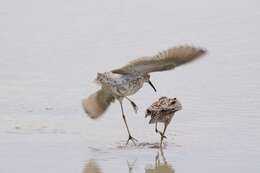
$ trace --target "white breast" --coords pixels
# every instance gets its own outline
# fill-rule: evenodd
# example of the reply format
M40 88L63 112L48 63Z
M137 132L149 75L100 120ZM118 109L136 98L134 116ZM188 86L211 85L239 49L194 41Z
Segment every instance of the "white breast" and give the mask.
M140 88L142 88L144 81L142 77L134 75L112 75L109 77L111 77L109 81L109 86L108 86L113 93L114 94L117 96L127 96L135 94Z

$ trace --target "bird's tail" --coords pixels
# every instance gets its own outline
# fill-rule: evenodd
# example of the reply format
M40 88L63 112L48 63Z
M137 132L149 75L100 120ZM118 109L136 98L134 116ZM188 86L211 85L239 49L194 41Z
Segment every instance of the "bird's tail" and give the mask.
M99 90L88 97L84 99L83 98L82 104L85 111L88 115L90 118L95 119L99 118L107 109L109 107L110 103L114 101L114 97L111 94L111 93L104 89L101 89Z

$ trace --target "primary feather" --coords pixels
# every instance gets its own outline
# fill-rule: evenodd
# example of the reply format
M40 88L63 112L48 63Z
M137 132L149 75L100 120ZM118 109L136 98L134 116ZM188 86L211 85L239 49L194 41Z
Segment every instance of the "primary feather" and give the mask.
M192 47L193 46L181 46L179 47L174 47L164 51L160 52L154 56L150 56L139 58L130 62L126 65L121 68L113 70L112 71L113 73L124 74L135 73L133 72L147 73L161 71L170 70L180 65L185 64L194 60L200 57L207 52L204 49Z

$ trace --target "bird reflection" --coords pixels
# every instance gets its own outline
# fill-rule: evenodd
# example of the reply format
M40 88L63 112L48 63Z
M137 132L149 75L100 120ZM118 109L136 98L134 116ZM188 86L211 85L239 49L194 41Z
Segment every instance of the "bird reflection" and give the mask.
M164 155L163 149L161 148L160 148L155 157L155 161L153 166L148 168L145 168L145 173L175 173L175 171L170 164L168 164L166 159ZM83 173L103 173L99 166L96 162L95 160L89 160L86 165L83 171ZM135 172L134 169L136 162L136 160L135 160L131 162L130 163L127 159L128 172L130 173L134 173Z
M98 164L93 160L92 160L88 161L88 162L85 167L83 173L102 173L101 169L100 169Z
M145 171L145 173L175 173L175 171L170 164L168 164L164 155L163 149L161 148L160 148L156 156L155 157L155 162L154 167L150 168L146 168ZM160 155L161 155L162 161L161 163Z
M128 167L129 173L132 173L134 167L136 162L136 160L135 160L132 162L127 161L127 165Z

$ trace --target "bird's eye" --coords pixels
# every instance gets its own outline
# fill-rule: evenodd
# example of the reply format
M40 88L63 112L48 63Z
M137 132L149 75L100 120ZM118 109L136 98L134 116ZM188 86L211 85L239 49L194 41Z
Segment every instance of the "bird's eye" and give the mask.
M176 98L173 99L176 100Z
M151 114L151 111L149 110L146 111L147 114Z
M170 102L172 105L176 103L176 101L174 100Z

